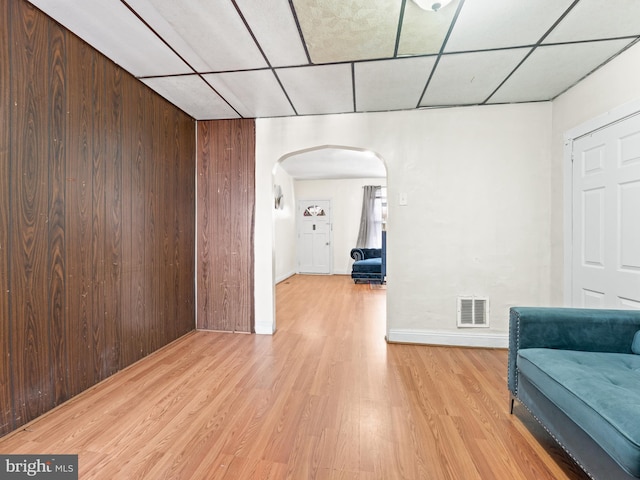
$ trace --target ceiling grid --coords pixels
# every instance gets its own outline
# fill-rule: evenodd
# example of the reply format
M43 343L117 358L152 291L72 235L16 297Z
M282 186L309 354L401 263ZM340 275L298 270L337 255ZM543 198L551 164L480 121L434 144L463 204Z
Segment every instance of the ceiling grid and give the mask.
M638 41L640 37L640 0L616 0L614 9L609 0L454 0L436 12L421 10L413 0L29 0L30 2L197 120L313 115L507 103L550 101Z

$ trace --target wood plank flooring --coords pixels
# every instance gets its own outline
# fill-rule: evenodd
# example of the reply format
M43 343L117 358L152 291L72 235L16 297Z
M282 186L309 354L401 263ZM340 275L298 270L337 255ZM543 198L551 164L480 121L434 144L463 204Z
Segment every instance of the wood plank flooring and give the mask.
M277 285L277 333L273 336L202 332L189 334L0 440L0 453L78 453L80 479L385 479L531 479L587 479L520 405L509 415L506 382L507 351L391 344L385 343L385 290L353 284L347 276L295 276Z

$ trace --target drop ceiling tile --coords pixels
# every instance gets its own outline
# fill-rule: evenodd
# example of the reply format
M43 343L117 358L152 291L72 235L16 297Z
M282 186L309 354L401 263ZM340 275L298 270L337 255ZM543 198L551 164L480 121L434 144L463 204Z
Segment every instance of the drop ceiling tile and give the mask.
M171 75L191 72L187 65L149 29L119 0L29 0L33 4L134 76Z
M351 68L348 64L300 67L277 69L276 72L298 114L320 114L353 112L353 98Z
M206 82L197 75L142 79L143 82L169 101L197 120L240 118L238 114L214 92Z
M457 8L459 0L454 1L437 12L427 11L423 10L411 1L407 0L403 20L401 34L398 49L398 55L414 55L437 54L440 50Z
M377 0L353 0L346 2L342 0L293 0L300 25L312 62L317 64L357 60L389 58L393 56L399 19L401 1Z
M446 52L481 50L499 48L523 46L536 44L568 7L573 2L569 0L538 0L534 1L494 0L489 1L481 0L466 0L445 48Z
M443 55L439 62L420 106L441 106L471 104L478 104L484 102L491 94L522 60L531 49L527 48Z
M613 2L609 0L581 0L551 33L545 40L545 43L560 42L566 42L598 39L615 38L640 35L640 2L636 0L617 0Z
M164 38L173 43L175 48L197 72L217 72L235 70L263 68L267 67L265 60L231 1L192 0L188 1L162 0L129 0L134 8L139 9L148 23ZM176 41L177 36L180 40Z
M431 56L368 62L362 62L355 64L356 105L357 111L377 111L405 109L412 109L417 106L436 59L435 55Z
M545 46L538 47L524 63L520 66L491 99L487 103L503 103L548 100L552 99L576 83L589 73L598 67L630 43L629 39L607 41Z
M223 97L245 118L288 116L296 114L285 95L274 74L271 70L261 70L259 71L235 72L216 74L208 74L203 76L208 83L214 87L219 94Z
M308 64L308 59L288 0L271 0L267 2L257 2L253 0L235 0L272 67L294 66Z

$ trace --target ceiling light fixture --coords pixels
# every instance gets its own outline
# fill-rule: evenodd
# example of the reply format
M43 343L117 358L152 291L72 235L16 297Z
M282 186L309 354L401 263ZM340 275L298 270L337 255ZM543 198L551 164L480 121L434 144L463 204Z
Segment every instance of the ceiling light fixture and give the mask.
M427 0L413 0L414 3L420 8L424 10L432 11L436 12L444 7L453 0L443 0L439 1Z

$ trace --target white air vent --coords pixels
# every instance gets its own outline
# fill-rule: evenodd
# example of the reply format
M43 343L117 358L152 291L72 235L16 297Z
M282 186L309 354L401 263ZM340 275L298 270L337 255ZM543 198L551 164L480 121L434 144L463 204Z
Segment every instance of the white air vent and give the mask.
M488 313L488 299L472 296L459 296L457 302L457 327L488 327L489 322Z

